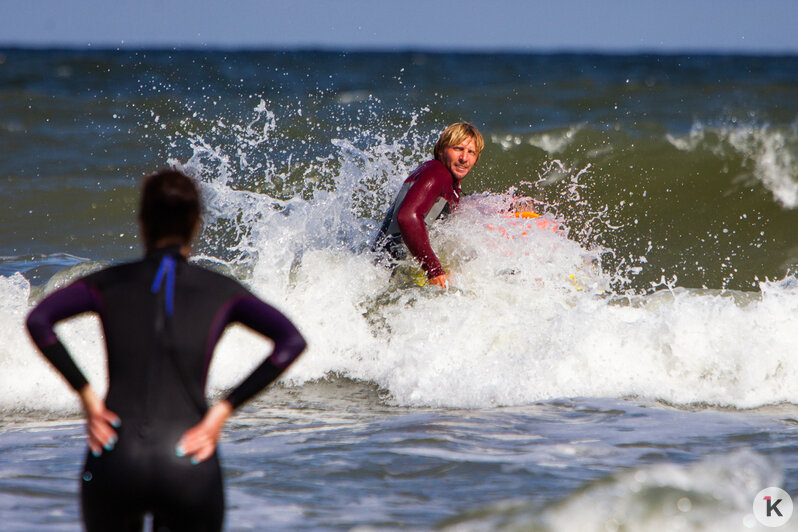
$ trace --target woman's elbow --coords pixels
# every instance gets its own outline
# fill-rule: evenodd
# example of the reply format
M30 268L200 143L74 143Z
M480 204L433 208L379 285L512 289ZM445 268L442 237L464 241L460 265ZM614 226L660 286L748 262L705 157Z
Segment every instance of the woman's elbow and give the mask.
M293 349L297 354L297 356L303 352L304 352L307 347L307 342L301 334L297 333L290 343Z
M30 336L37 344L41 344L47 340L52 334L52 325L43 313L34 308L29 314L25 322L27 330Z

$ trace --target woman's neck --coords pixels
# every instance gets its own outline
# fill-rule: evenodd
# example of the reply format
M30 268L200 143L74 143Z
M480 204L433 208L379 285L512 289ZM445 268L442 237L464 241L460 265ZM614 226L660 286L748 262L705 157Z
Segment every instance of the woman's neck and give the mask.
M155 242L147 248L148 253L157 250L169 247L179 247L179 251L182 256L187 259L191 253L190 243L186 242L182 238L166 237Z

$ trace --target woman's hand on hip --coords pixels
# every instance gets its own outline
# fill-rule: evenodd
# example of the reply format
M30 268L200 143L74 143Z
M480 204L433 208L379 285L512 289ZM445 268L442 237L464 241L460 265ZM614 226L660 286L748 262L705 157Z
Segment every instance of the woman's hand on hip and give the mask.
M121 420L115 413L107 409L103 400L98 397L88 383L80 390L79 394L86 418L88 442L89 447L95 456L100 456L103 450L111 451L118 440L118 436L114 428L120 426Z
M176 449L176 455L181 456L190 456L194 464L202 462L214 454L223 426L233 410L231 404L226 400L222 400L211 407L200 422L185 432L178 443Z

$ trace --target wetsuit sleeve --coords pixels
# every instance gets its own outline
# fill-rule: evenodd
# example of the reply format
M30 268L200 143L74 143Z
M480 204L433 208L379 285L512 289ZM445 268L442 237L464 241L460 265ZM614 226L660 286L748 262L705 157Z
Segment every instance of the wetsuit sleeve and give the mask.
M26 325L32 339L43 354L66 379L73 389L80 391L88 382L54 332L54 325L63 319L89 311L99 311L98 297L87 283L83 281L78 281L51 294L43 300L32 310L27 319Z
M418 260L430 279L445 273L431 246L427 229L424 218L441 195L444 184L439 174L431 172L419 177L409 190L403 202L397 215L397 219L403 240L411 254Z
M230 320L238 322L271 339L274 343L274 349L270 356L257 368L236 388L228 395L227 399L234 409L238 407L251 398L269 384L278 378L281 373L291 365L306 347L306 342L290 320L277 310L254 296L248 295L237 299L230 310Z

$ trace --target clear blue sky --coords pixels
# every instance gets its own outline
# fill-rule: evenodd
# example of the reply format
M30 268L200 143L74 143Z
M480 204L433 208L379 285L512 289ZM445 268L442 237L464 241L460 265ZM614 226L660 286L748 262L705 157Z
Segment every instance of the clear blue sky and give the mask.
M626 52L645 51L697 51L763 53L798 53L798 0L459 0L405 0L401 1L359 0L0 0L0 46L136 47L249 48L320 48L342 50L375 49L552 51L557 50Z

